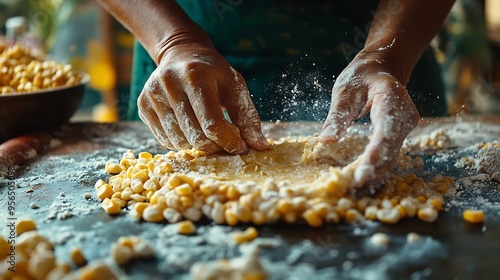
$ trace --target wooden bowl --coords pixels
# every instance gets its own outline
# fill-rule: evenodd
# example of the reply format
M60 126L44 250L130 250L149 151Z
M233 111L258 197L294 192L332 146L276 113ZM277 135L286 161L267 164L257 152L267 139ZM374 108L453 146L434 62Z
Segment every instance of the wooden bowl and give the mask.
M80 84L73 86L66 86L30 92L4 95L0 95L0 143L18 135L38 131L52 132L58 129L72 117L79 107L82 101L85 87L89 80L88 74L82 74L83 78Z

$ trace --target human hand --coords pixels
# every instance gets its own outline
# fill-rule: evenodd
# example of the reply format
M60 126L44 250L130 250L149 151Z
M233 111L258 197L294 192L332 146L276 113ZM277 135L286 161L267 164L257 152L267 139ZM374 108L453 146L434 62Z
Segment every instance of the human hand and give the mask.
M260 118L253 104L243 77L225 61L221 55L210 46L194 44L182 44L169 48L160 60L157 68L151 75L138 99L139 116L149 127L159 142L170 149L185 149L193 147L197 149L212 153L225 151L232 154L243 154L248 152L250 148L257 150L265 150L270 146L262 133ZM226 120L222 111L223 107L227 112L232 122Z
M337 79L332 90L332 101L330 110L319 137L320 141L324 143L334 143L343 136L354 121L370 112L373 130L371 138L362 155L361 159L354 172L353 186L357 187L368 186L372 187L380 184L383 178L396 164L400 149L404 140L417 124L419 120L419 114L414 104L403 85L398 78L398 72L392 63L381 55L368 54L360 52L356 57L344 70Z

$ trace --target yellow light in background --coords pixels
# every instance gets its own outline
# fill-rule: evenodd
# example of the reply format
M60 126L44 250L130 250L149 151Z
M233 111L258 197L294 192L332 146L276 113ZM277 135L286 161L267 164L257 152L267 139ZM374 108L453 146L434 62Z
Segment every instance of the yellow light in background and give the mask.
M485 15L490 39L491 39L499 43L500 43L500 0L485 0Z

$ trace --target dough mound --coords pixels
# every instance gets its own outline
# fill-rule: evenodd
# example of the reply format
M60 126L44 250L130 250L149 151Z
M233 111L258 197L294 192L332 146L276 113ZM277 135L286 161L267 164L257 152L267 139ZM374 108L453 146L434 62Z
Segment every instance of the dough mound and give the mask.
M500 142L493 142L485 144L479 151L478 154L478 159L476 163L479 171L485 172L490 175L495 180L500 182Z

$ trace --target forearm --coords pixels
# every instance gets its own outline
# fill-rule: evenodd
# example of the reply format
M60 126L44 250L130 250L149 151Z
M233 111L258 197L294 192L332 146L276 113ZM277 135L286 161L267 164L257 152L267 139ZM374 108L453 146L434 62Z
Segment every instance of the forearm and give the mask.
M152 58L158 63L164 52L174 45L182 44L186 42L197 42L211 46L211 41L202 29L190 19L176 2L172 0L166 0L162 1L156 0L97 0L101 5L135 35L136 37L146 49Z
M437 1L425 0L381 0L378 7L369 32L363 53L375 54L379 54L382 60L387 60L386 62L393 67L395 77L405 86L408 81L412 70L418 60L423 52L428 46L432 39L437 33L453 4L455 0L441 0Z

